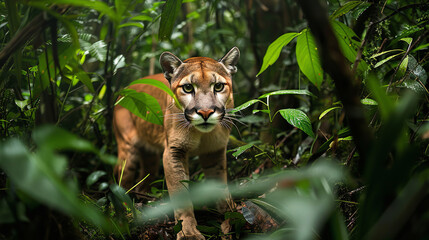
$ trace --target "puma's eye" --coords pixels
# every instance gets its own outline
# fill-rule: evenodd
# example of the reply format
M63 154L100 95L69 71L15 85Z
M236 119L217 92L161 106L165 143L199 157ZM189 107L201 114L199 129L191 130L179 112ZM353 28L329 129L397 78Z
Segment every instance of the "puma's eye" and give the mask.
M215 93L216 92L221 92L224 88L224 84L222 83L216 83L214 86Z
M192 93L194 90L193 86L191 85L193 84L186 84L182 86L182 90L183 89L185 93Z

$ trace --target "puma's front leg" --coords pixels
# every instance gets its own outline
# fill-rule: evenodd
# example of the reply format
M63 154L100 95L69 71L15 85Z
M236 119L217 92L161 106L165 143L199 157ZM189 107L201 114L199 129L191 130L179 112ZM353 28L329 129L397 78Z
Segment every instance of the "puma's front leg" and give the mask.
M226 148L221 149L215 152L202 155L199 156L200 163L204 172L206 179L212 179L220 181L225 184L223 192L223 196L216 204L217 209L220 213L224 214L226 211L234 209L235 205L231 198L230 194L228 190L227 181L227 169L226 152ZM225 234L229 233L231 228L228 221L224 221L221 226L222 230Z
M175 195L182 191L186 191L188 184L185 182L189 180L189 173L187 155L186 151L179 147L167 146L164 151L163 159L164 171L170 198L173 201L183 201L183 198L177 199L176 200ZM177 239L201 240L206 238L196 229L197 223L195 217L191 200L187 198L185 203L179 203L186 207L178 209L174 211L176 221L182 220L182 231L178 232Z

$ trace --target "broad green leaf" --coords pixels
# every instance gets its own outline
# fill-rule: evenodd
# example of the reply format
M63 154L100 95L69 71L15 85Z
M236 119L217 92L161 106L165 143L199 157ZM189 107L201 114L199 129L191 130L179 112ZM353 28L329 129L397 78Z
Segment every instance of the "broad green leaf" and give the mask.
M335 19L349 12L364 2L361 1L352 1L345 3L345 4L333 12L331 16L330 15L330 19Z
M397 73L398 77L400 77L404 76L405 73L407 69L408 64L408 60L409 58L407 55L403 60L400 65Z
M260 102L264 104L266 104L260 100L256 99L254 99L249 101L248 101L239 106L234 108L231 112L232 113L234 113L245 109L254 104L258 102Z
M312 83L319 89L323 80L323 70L321 66L320 60L317 47L313 37L311 33L308 29L304 29L298 37L297 39L296 54L297 60L299 67L304 74L310 81Z
M411 74L411 78L414 79L418 78L423 84L426 84L427 80L427 73L425 69L412 55L408 55L409 59L408 65L409 65L408 69L410 70Z
M90 186L97 182L102 176L106 176L108 174L104 171L98 170L93 172L87 177L86 182L87 186Z
M357 51L360 45L359 41L354 39L358 39L357 35L355 34L353 30L346 25L338 21L331 21L331 24L333 28L335 34L338 40L339 45L343 54L347 59L349 62L354 63L356 59L357 53ZM362 59L361 59L358 66L358 69L363 72L368 68L368 64Z
M244 145L234 149L231 151L235 151L232 155L236 158L247 150L254 146L254 143L251 143Z
M76 73L76 75L77 79L85 85L90 91L90 92L94 93L95 91L92 83L90 78L88 77L87 73L83 71L80 71Z
M51 48L47 48L46 51L41 54L38 59L38 70L42 81L35 81L35 85L33 91L34 92L33 96L37 96L41 91L45 89L49 86L49 82L54 80L59 72L58 69L56 69L53 57L53 53ZM67 63L71 61L76 60L76 50L73 45L63 43L59 43L57 47L58 49L59 65L58 68L63 69Z
M404 53L401 53L403 52L396 54L395 54L388 57L380 61L375 64L374 68L376 68L382 65L387 62L393 58L394 58Z
M409 37L405 38L401 38L400 41L403 41L409 44L407 45L410 45L412 43L413 39Z
M306 95L314 97L316 96L307 90L278 90L280 91L276 91L264 94L259 97L259 99L265 98L269 96L276 95L296 94L301 95Z
M88 152L99 153L92 143L73 134L61 128L49 126L42 126L33 131L32 137L35 143L36 143L42 148L46 148L56 150L72 150L84 152Z
M161 40L165 40L170 38L172 33L177 14L180 10L182 2L182 0L168 0L164 6L162 12L161 16L161 20L159 28L158 37Z
M307 116L303 111L296 109L281 109L279 111L283 118L290 124L295 127L302 130L303 131L308 135L314 138L315 136L313 132L310 119Z
M155 79L144 78L133 81L134 82L130 83L130 86L136 84L146 84L154 86L162 90L172 97L174 99L176 106L180 109L182 109L180 103L175 95L170 88L163 83Z
M261 68L258 74L256 75L258 76L277 60L280 55L282 48L285 46L292 40L297 36L300 34L298 33L292 32L294 33L288 33L284 34L278 38L272 43L269 46L267 50L263 59L263 63Z
M152 96L146 93L142 92L138 92L133 89L123 89L120 93L123 97L116 103L122 106L130 111L137 116L147 121L155 124L162 125L163 123L163 113L161 108L157 100Z
M15 104L23 111L24 111L24 107L28 105L29 101L29 99L23 100L22 101L17 99L15 99Z
M115 184L111 184L110 187L110 189L114 197L115 195L116 199L116 200L120 200L118 202L122 205L124 202L127 206L127 207L131 209L133 213L134 216L136 212L135 209L133 202L128 194L126 194L125 190L121 187L120 186Z
M26 196L37 202L62 212L68 215L84 219L87 221L92 222L95 226L99 226L106 230L111 229L111 227L99 211L93 207L85 204L78 199L78 191L77 186L74 182L65 179L66 160L63 156L55 155L49 146L44 146L44 150L34 153L30 153L22 143L16 139L13 139L0 144L0 167L7 175L16 188L26 194ZM53 140L47 140L48 143Z
M130 0L116 0L114 1L117 15L122 17L126 14L124 14L127 9L127 8L129 4Z
M335 107L333 107L329 108L321 113L319 117L319 121L321 119L327 114L331 111L337 109L341 109L341 107L337 106Z
M378 105L378 104L375 100L368 98L363 98L365 99L361 99L361 103L365 105L369 105L374 106Z

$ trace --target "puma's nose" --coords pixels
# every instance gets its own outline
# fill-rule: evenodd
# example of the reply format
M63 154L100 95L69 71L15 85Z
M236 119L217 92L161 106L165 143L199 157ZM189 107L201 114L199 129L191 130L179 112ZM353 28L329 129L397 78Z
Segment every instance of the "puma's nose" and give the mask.
M207 121L207 119L208 119L210 115L214 113L214 110L212 109L208 109L210 110L198 110L197 113L202 116L205 121Z

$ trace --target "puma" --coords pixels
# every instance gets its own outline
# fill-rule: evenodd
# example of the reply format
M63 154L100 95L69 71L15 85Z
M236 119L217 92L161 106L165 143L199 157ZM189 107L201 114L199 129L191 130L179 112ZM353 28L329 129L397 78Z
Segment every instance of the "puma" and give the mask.
M119 105L115 106L113 124L118 147L118 163L115 169L116 177L120 175L124 161L126 161L122 180L122 187L129 188L149 173L152 178L143 182L150 183L158 172L160 156L162 152L165 177L170 198L174 199L175 194L187 188L186 180L189 180L188 157L199 156L199 161L204 172L206 178L217 179L225 183L225 197L217 206L219 211L224 212L230 203L226 185L227 180L226 149L232 124L231 120L226 111L233 108L233 101L232 76L237 70L236 65L239 59L240 53L237 47L234 47L223 57L219 61L204 57L195 57L182 61L170 52L164 52L160 57L160 62L164 73L146 77L161 81L171 89L180 103L181 108L174 102L173 98L161 90L150 85L138 84L129 87L140 92L144 92L156 97L163 110L164 118L163 126L152 124L139 118L126 109ZM175 209L174 213L176 221L182 220L182 230L177 234L177 239L206 239L196 228L197 224L191 202L184 209ZM147 189L147 184L138 187L137 191L143 192ZM222 226L223 231L228 231L227 226Z

